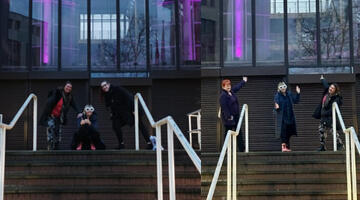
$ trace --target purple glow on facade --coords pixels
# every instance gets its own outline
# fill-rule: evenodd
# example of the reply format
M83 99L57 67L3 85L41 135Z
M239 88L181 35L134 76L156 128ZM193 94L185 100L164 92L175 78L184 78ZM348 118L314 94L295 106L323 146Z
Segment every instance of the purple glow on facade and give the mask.
M42 57L43 59L43 63L47 64L49 63L50 47L49 49L51 38L51 31L49 31L49 27L51 27L51 0L44 0L43 3L43 11L44 9L43 18L43 46L42 44L43 50L42 48L43 53Z
M242 58L243 58L243 43L244 23L243 18L244 20L244 0L235 0L235 28L234 26L235 32L235 57Z
M183 24L184 44L184 54L185 60L194 60L195 56L196 57L194 49L194 40L193 36L194 32L192 24L192 13L191 4L193 0L184 0L183 3L183 12L184 18L183 17L184 24Z

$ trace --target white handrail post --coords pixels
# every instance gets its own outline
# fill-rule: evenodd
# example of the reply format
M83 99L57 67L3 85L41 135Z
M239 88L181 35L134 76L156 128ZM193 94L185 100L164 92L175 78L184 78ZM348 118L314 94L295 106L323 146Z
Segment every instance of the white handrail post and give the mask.
M232 144L231 139L232 141L232 136L231 131L228 131L227 133L229 136L229 141L227 151L227 200L231 200L231 152Z
M337 136L336 132L337 134L336 119L336 105L334 102L332 105L332 125L333 123L332 127L333 131L332 130L333 134L333 147L334 151L337 151L336 134Z
M198 140L199 148L201 151L201 114L202 113L198 112L197 121L197 128L200 132L198 134Z
M350 147L351 157L351 165L352 183L352 194L353 200L357 200L357 184L356 175L357 177L356 170L356 165L355 150L356 152L355 146L353 133L352 131L349 131L350 137L351 149ZM351 126L350 130L353 128Z
M161 141L161 127L160 125L156 125L156 146L157 170L157 184L158 200L163 200L163 191L162 174L162 153L161 146L162 148Z
M350 141L349 134L350 134L348 130L346 130L345 133L345 137L346 147L345 145L346 151L346 166L347 182L347 186L348 200L349 200L353 199L350 197L352 196L351 191L351 180L350 163Z
M0 155L0 175L0 200L3 200L4 196L4 187L5 167L5 161L6 137L6 128L1 126L0 129L0 146L1 150ZM2 124L2 118L3 118L2 114L0 114L0 124Z
M134 99L135 103L134 101L134 106L135 122L135 148L138 152L139 148L139 114L138 110L139 112L138 105L138 98L136 94Z
M245 110L245 143L246 141L245 148L245 152L248 153L249 151L249 132L248 117L248 106L249 105L245 104L246 105ZM241 135L240 137L242 137Z
M237 194L236 195L237 191L236 189L237 187L237 179L236 181L237 175L237 137L241 137L241 135L236 135L236 132L232 132L233 143L232 148L232 199L235 200L236 200Z
M37 98L35 95L33 105L33 151L36 151L37 149Z
M176 194L175 185L175 179L174 160L174 148L173 135L173 131L169 122L167 122L167 128L168 146L168 165L169 183L169 194L170 200L175 200L176 198L175 192Z
M189 133L190 145L192 148L192 132L190 131L192 131L191 116L192 115L188 115L189 130Z

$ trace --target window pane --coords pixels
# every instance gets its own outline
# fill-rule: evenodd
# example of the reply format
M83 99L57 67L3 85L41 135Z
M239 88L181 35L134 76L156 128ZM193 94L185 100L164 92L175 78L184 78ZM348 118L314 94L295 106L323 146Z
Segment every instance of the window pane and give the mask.
M62 51L62 56L61 60L62 65L62 69L69 70L67 69L76 70L87 70L87 9L86 0L68 0L62 2Z
M57 69L58 59L58 0L38 0L33 2L33 15L32 26L33 30L32 35L32 62L34 70L42 70Z
M224 58L225 64L240 63L246 63L250 64L252 61L252 39L251 35L252 31L251 24L251 0L225 0L223 5L224 9L223 17L224 43Z
M283 3L282 1L262 0L260 1L256 1L256 58L258 63L269 64L284 63L284 33L283 22L284 18Z
M92 70L112 70L116 69L116 37L111 37L114 31L116 35L116 0L92 0L91 3L91 66Z
M10 0L9 3L9 12L5 15L1 15L7 17L8 24L7 25L7 49L4 50L5 55L2 60L3 64L2 68L11 70L16 69L20 69L24 70L28 68L26 67L27 61L29 55L28 48L28 43L29 39L28 35L29 19L29 4L28 0ZM5 28L5 26L2 27Z
M356 64L360 63L360 0L353 0L352 3L353 7L352 12L353 10L353 29L354 47L354 60Z
M145 11L145 0L121 0L120 3L120 61L121 69L126 70L146 70L146 34ZM155 8L150 8L151 10Z
M156 68L157 66L170 67L174 67L175 63L175 50L176 52L175 43L175 20L174 16L175 12L175 8L174 1L168 0L150 0L150 51L150 61L153 66L152 68Z
M320 23L321 31L320 29L321 45L321 57L323 65L337 65L342 64L349 65L349 25L347 15L347 0L339 0L337 1L322 1L320 5Z
M219 55L220 47L219 49L220 42L219 37L219 19L218 15L219 7L219 3L215 4L216 7L211 7L208 5L202 5L201 10L201 61L202 65L210 64L214 64L219 62Z
M181 63L184 64L194 65L195 64L200 64L200 55L201 51L200 38L201 18L200 1L198 0L180 0L179 4L180 35Z
M310 9L309 8L316 8L316 1L314 0L311 1L307 0L288 0L288 49L289 59L290 65L312 65L316 64L317 60L316 41L316 10Z

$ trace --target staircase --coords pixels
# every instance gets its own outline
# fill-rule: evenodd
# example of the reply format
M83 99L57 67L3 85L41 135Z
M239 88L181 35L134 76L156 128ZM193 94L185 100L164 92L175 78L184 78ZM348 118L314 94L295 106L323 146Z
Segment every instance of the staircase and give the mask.
M237 166L237 199L242 200L262 200L266 199L273 200L322 200L327 199L340 200L347 199L346 167L345 160L345 152L289 152L285 153L279 152L266 152L238 153ZM201 189L202 199L206 199L219 156L219 153L202 153L202 191ZM213 200L222 199L226 199L226 158L215 191Z
M110 200L157 200L156 159L155 152L151 151L117 150L107 150L105 151L39 151L35 152L27 151L7 151L6 156L5 179L5 200L63 200L99 200L103 199ZM196 200L200 200L200 176L187 154L183 151L175 151L175 170L177 199ZM164 199L168 199L168 185L167 164L166 161L163 167L164 175ZM163 158L167 159L167 152L164 151Z

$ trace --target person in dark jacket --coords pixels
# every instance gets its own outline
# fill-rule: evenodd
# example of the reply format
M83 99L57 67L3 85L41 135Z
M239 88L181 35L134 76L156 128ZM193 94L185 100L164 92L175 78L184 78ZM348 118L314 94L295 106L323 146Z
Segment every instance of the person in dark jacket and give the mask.
M222 90L220 96L220 100L219 98L221 109L221 116L225 129L224 137L226 137L227 131L231 130L235 131L239 120L240 114L238 99L235 94L237 92L244 86L247 81L247 77L243 77L243 80L232 88L231 83L229 79L224 79L222 82ZM241 130L238 135L237 138L238 150L243 152L245 148L243 140Z
M294 94L290 91L287 90L287 85L283 82L278 83L278 91L275 95L274 99L276 115L276 123L275 138L281 138L281 146L282 152L287 152L291 151L290 148L290 139L292 135L297 135L295 115L293 109L293 104L299 103L300 99L300 87L296 85L296 94Z
M62 126L66 124L67 120L67 114L71 106L78 114L79 112L78 117L82 115L77 106L71 93L72 89L72 84L68 80L64 87L60 87L49 92L47 101L39 122L40 125L47 127L47 149L50 150L58 149L58 145L61 140L62 130Z
M71 146L71 149L76 150L88 150L105 149L105 145L104 144L100 138L100 135L98 131L97 120L97 116L94 107L91 105L86 105L84 108L83 115L77 119L77 122L79 130L75 132Z
M340 88L337 83L332 83L330 86L326 80L325 80L323 75L321 75L320 79L323 86L324 90L321 101L317 107L313 115L314 118L319 119L320 119L319 129L320 145L318 151L326 151L326 139L328 134L332 134L333 133L332 124L332 105L335 101L337 103L339 107L343 105L343 99L341 95L340 94ZM338 151L343 149L343 143L340 137L338 132L336 134L337 146ZM336 125L338 131L341 129L341 125ZM337 123L338 124L338 120Z
M129 91L122 87L116 86L111 85L108 81L102 81L100 87L101 85L101 93L105 100L105 104L108 109L109 107L111 111L112 127L116 134L119 144L119 149L125 148L124 144L123 139L122 127L126 125L132 126L135 124L134 113L134 97ZM151 149L153 148L148 132L145 127L144 123L142 121L142 115L139 111L139 128L147 144L147 149Z

